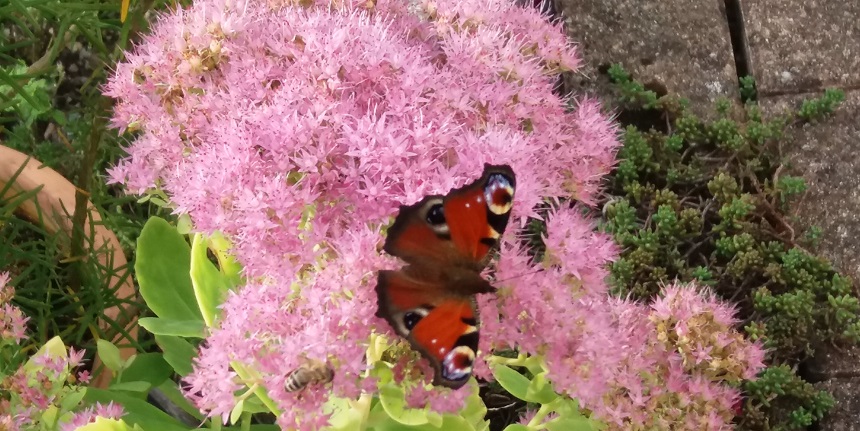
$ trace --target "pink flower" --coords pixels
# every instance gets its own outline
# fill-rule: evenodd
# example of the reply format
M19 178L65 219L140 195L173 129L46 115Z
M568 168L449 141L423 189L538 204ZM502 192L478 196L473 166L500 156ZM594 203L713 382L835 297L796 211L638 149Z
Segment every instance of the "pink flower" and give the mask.
M519 179L511 239L545 199L575 196L590 203L602 176L611 167L618 144L615 128L593 100L581 100L573 111L551 91L557 72L577 68L579 58L558 24L550 24L534 11L517 7L507 0L419 2L410 7L396 0L380 0L368 11L364 1L346 2L334 9L326 1L308 9L253 1L238 8L223 0L206 0L162 17L151 34L117 69L105 92L117 99L113 125L141 131L128 149L130 155L111 170L111 178L137 193L158 186L169 195L178 213L189 213L200 232L221 231L231 238L250 282L224 302L220 327L214 328L187 381L189 396L212 415L226 415L234 406L233 394L242 384L230 367L232 361L252 366L283 413L279 420L285 424L325 421L325 415L310 415L328 395L354 397L368 387L362 380L368 365L363 358L370 332L392 333L374 314L377 300L372 288L377 270L394 267L394 260L379 255L380 231L401 204L415 202L426 194L445 192L474 178L485 162L512 164ZM585 220L567 214L558 224L571 243L564 250L577 256L563 268L523 277L516 285L532 279L545 289L526 289L516 298L499 305L501 311L538 311L549 295L565 295L569 287L563 272L573 267L589 282L583 292L602 292L603 263L613 252L607 238L593 235ZM503 326L488 325L485 341L538 348L542 325L555 324L558 318L548 315L535 322L505 319ZM284 391L284 377L302 362L302 355L334 364L336 371L331 387L307 387L300 396ZM411 390L410 402L449 412L460 404L462 395L445 390ZM601 249L590 255L573 250L581 244ZM599 306L590 293L582 313ZM507 246L503 259L522 252ZM521 325L530 329L511 339ZM517 268L531 269L523 260Z
M100 417L112 419L120 419L125 414L122 407L111 402L107 404L96 403L95 405L78 412L74 413L72 417L66 422L62 423L60 427L61 431L72 431L87 424L95 422L96 418Z
M12 286L8 284L11 278L8 272L0 272L0 339L6 340L7 339L13 340L16 344L26 338L26 324L30 317L24 316L22 311L17 307L9 303L15 294Z
M736 397L716 375L752 376L761 364L761 351L733 332L733 309L691 289L672 286L651 308L607 297L605 265L616 257L617 249L577 208L559 204L572 196L584 204L593 204L602 177L614 164L617 130L592 99L565 100L551 93L557 72L578 68L578 55L558 25L548 23L537 13L504 0L377 1L318 2L307 8L272 2L201 1L161 17L151 33L117 69L105 92L117 100L113 125L139 131L125 158L109 174L137 194L158 187L168 194L178 213L189 214L199 232L219 231L228 236L249 282L224 300L222 314L185 381L188 396L211 415L226 419L235 404L234 393L250 383L261 384L280 411L280 425L312 430L327 423L320 406L331 396L354 398L375 387L365 355L372 332L395 337L386 323L376 317L375 273L397 265L378 251L385 227L400 204L413 203L429 193L442 193L475 179L484 163L509 163L518 175L513 217L497 260L489 270L500 292L477 297L483 324L476 375L490 377L484 358L496 349L511 348L545 358L548 376L558 391L577 399L609 423L726 423L725 404ZM425 361L410 361L395 370L395 380L405 386L408 405L452 412L462 406L466 392L424 388L425 373L411 373ZM286 376L307 359L326 361L336 370L332 383L289 393L284 386ZM528 218L545 219L547 232L540 239L545 258L537 264L522 243ZM255 382L243 381L234 364L254 369ZM696 409L704 405L718 410L717 418Z

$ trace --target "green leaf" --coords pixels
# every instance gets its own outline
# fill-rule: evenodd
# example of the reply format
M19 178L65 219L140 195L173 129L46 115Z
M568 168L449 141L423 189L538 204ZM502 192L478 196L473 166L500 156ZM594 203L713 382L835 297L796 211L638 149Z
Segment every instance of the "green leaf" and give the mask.
M213 326L219 314L218 306L222 303L227 291L233 286L230 279L219 271L217 267L209 260L207 253L208 248L203 235L196 234L192 240L190 273L193 288L199 308L207 325Z
M475 427L463 418L455 415L446 414L442 416L438 426L431 423L419 425L407 425L399 422L390 417L385 418L374 425L372 429L375 431L476 431Z
M107 340L103 339L99 339L97 342L97 348L98 356L107 368L115 372L120 372L123 368L123 362L120 356L119 349L114 344Z
M86 387L70 387L71 391L64 395L60 404L61 411L68 412L78 407L81 401L86 393Z
M325 403L323 408L324 412L331 414L329 425L326 429L330 431L348 431L362 429L362 423L364 420L364 413L361 408L353 407L351 400L338 397L330 397Z
M585 417L581 416L579 417L558 417L546 423L546 429L550 431L595 431L598 429L593 421Z
M244 403L244 399L240 399L236 404L232 410L230 416L230 422L234 424L238 423L239 420L243 412Z
M87 390L85 400L92 403L96 402L107 403L112 401L122 405L125 412L123 419L126 423L139 425L143 429L147 431L153 430L164 431L185 431L193 429L182 424L172 417L146 401L129 394L93 388L92 387Z
M480 396L477 385L468 385L471 391L470 395L466 398L466 406L459 413L460 416L469 423L475 425L481 425L478 428L488 424L489 422L485 420L487 410L486 406ZM465 388L461 388L460 390L465 390Z
M551 384L547 381L545 372L536 375L531 381L527 390L525 401L543 404L547 404L558 398L559 396L554 390Z
M100 417L96 417L93 423L90 423L77 428L76 431L130 431L136 429L133 427L129 427L124 421Z
M559 398L556 402L558 407L555 410L558 416L555 420L551 421L546 424L547 428L552 431L563 431L568 429L575 430L582 430L597 431L606 427L598 421L593 420L582 414L577 400L568 398Z
M137 253L135 269L140 286L140 292L146 303L157 316L178 321L200 319L202 318L192 287L190 274L191 250L184 238L166 220L153 216L146 223L137 242Z
M196 354L196 348L189 342L179 337L162 335L155 335L156 342L161 348L164 354L163 357L166 362L171 365L176 372L182 376L186 376L192 372L192 360Z
M37 365L35 359L39 357L47 355L53 358L59 357L66 358L67 356L67 350L62 340L58 335L49 340L34 354L30 358L24 365L23 368L26 373L31 373L45 368L41 365Z
M425 424L430 422L427 410L411 409L406 406L403 389L396 385L388 384L381 387L379 391L379 399L384 409L392 419L402 424L413 426Z
M158 390L168 399L187 413L191 415L197 420L202 421L204 417L195 406L191 404L178 388L176 383L171 380L166 380L154 390Z
M131 382L118 383L110 385L109 389L115 391L140 392L147 392L151 388L151 384L149 382L141 381L129 381Z
M525 401L529 394L528 391L531 381L520 373L506 365L500 364L495 364L493 367L493 374L499 384L512 395Z
M509 424L505 429L504 427L504 431L530 431L528 427L524 425L517 423L513 424Z
M206 324L201 320L174 320L162 318L151 317L139 318L139 324L151 333L155 335L169 335L190 338L205 338L204 329Z
M139 353L132 362L123 372L121 379L122 382L137 382L135 381L147 382L153 387L159 386L171 376L173 372L173 368L165 361L161 353Z

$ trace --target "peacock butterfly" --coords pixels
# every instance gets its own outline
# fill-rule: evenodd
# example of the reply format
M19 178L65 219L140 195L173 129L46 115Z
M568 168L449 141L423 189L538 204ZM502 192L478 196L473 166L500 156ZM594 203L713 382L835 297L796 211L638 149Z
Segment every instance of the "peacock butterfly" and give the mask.
M510 214L515 187L515 174L508 165L485 165L481 178L444 196L431 195L410 206L401 206L393 224L389 229L384 248L386 252L405 261L406 265L397 271L379 270L376 290L378 297L378 316L387 320L397 334L407 339L413 347L429 360L435 369L434 384L455 388L463 386L470 378L479 340L479 323L475 294L495 292L495 288L480 275L491 251L506 228Z

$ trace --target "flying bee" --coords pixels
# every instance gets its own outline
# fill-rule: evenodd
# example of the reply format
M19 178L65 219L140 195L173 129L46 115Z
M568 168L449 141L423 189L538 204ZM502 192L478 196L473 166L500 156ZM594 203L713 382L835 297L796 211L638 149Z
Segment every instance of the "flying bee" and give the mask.
M289 392L295 392L300 391L313 384L325 384L332 381L334 375L334 371L327 363L320 361L311 359L307 359L305 363L301 365L289 373L285 381L285 389Z

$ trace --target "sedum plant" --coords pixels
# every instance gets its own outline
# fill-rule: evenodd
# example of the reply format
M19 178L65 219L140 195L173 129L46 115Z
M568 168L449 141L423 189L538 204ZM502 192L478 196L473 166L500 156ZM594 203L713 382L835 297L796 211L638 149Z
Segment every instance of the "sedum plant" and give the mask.
M746 394L737 428L754 430L803 429L822 417L834 402L829 395L812 387L795 373L796 366L813 355L820 343L857 342L860 325L860 304L849 280L836 272L828 262L805 249L804 238L792 225L789 204L806 190L804 179L790 175L779 153L779 142L792 126L823 118L834 110L845 96L838 90L826 90L821 97L803 102L797 111L765 118L753 101L746 104L746 121L734 120L725 101L717 104L717 117L709 122L688 112L675 96L659 97L635 81L618 64L607 71L627 109L644 111L662 120L652 125L628 125L623 133L618 168L610 180L612 197L604 204L605 228L625 250L612 265L612 290L619 295L645 299L657 294L665 283L675 279L709 285L721 296L738 302L747 335L767 346L769 367L757 381L743 383ZM755 84L747 79L742 81L745 98L752 99Z
M580 60L560 29L533 10L501 0L244 2L204 0L162 16L142 43L118 66L105 91L117 101L111 124L132 135L127 156L110 173L112 181L165 203L181 216L182 232L194 232L191 246L166 222L152 219L140 237L136 270L144 299L157 317L142 322L155 336L167 365L182 377L182 391L207 418L212 429L229 423L249 428L259 413L273 413L279 426L289 429L488 429L476 380L457 391L431 386L425 363L376 316L375 271L393 268L395 261L378 253L385 229L399 205L464 184L486 163L511 164L518 178L513 219L491 272L499 293L478 297L482 334L474 375L492 381L533 406L511 430L625 428L639 422L689 429L721 429L732 419L740 378L752 378L761 366L761 346L739 337L732 327L731 308L692 286L670 286L652 307L608 297L606 265L618 255L608 235L598 233L577 206L558 203L571 198L594 205L601 179L614 164L617 130L593 99L575 99L574 108L552 92L557 73L576 69ZM290 392L287 377L308 360L331 365L332 380ZM530 219L544 220L540 260L522 241ZM118 371L120 384L136 386ZM694 319L702 326L686 327L684 319ZM163 380L147 384L168 388Z
M18 307L11 302L15 294L9 273L0 271L0 430L8 431L25 430L72 430L93 422L99 418L117 419L125 413L119 405L112 403L101 404L97 403L87 407L81 402L88 389L83 385L89 382L90 375L87 370L74 372L82 363L84 351L66 347L59 336L52 338L31 354L20 344L28 338L27 323L29 319Z

